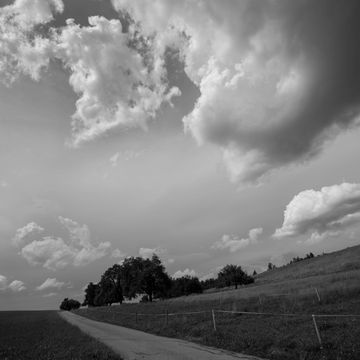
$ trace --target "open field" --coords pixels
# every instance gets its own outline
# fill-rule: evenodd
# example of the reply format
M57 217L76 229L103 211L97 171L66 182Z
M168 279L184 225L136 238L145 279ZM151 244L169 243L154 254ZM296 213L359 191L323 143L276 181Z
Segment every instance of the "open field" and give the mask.
M98 308L80 309L78 313L93 319L101 320L158 334L175 337L271 359L307 359L360 359L360 317L332 317L316 318L324 349L320 349L311 314L360 314L360 270L350 265L357 257L358 246L341 254L334 253L328 255L327 262L331 263L327 271L327 265L319 266L320 274L315 275L316 262L325 261L320 257L288 266L296 269L292 278L287 266L273 273L275 279L271 279L271 274L262 277L253 285L242 288L172 299L149 304L124 304L120 306ZM220 310L255 312L295 315L291 316L236 314L215 312L217 332L213 330L211 309ZM177 315L172 314L201 311L199 314ZM311 271L299 270L300 266L309 267ZM318 300L314 287L318 289L321 301ZM331 262L337 258L337 266ZM285 271L286 275L281 276L281 271Z
M56 359L71 360L120 360L120 358L104 345L84 334L77 328L69 324L64 320L60 318L56 311L11 311L7 312L0 312L0 360L21 360L25 359L48 360Z

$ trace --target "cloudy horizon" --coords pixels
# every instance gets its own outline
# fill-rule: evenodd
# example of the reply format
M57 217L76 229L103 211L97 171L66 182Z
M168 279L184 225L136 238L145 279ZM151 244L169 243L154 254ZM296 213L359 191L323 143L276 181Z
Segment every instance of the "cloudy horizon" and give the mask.
M154 253L158 254L170 275L177 277L189 275L204 279L214 276L223 265L234 263L243 266L248 272L265 270L268 261L278 265L310 252L320 254L359 244L360 196L360 173L356 155L360 149L360 50L357 46L360 35L360 4L354 0L341 3L335 0L305 1L272 1L158 0L154 3L141 0L5 0L0 7L0 99L1 103L0 214L0 310L21 309L56 309L64 297L83 298L84 286L91 281L96 282L106 268L128 256L150 257Z

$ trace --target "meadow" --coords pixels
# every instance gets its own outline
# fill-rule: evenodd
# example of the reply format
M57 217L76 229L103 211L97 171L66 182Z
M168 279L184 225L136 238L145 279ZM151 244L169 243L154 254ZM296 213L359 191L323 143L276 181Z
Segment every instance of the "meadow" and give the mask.
M237 289L225 289L221 291L210 291L203 294L177 298L151 303L118 305L107 307L81 309L76 312L82 315L91 318L166 336L174 337L270 359L291 360L316 360L320 359L353 360L360 359L360 317L315 317L322 341L322 349L319 343L311 314L343 315L348 314L360 314L360 270L358 264L360 246L339 254L335 253L303 261L259 276L255 284ZM266 313L261 315L251 314L221 313L216 310L240 311ZM212 310L215 310L216 332L213 327ZM319 273L315 274L318 267Z
M6 312L0 312L0 360L25 360L29 359L44 360L120 360L122 359L114 353L104 345L84 334L77 328L69 324L58 315L56 311L10 311Z

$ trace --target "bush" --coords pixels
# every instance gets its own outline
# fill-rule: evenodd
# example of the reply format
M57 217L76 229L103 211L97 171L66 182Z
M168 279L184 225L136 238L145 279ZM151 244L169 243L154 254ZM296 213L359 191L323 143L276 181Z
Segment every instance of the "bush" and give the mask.
M60 305L60 308L61 310L70 311L74 309L79 309L81 305L79 301L72 299L65 298Z

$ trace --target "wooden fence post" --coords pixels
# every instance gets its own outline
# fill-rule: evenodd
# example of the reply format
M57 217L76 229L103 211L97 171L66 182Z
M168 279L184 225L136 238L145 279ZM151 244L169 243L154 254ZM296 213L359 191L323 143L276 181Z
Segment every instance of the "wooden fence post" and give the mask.
M166 325L168 325L168 310L166 310Z
M320 347L321 350L323 348L322 343L322 342L319 330L317 326L316 319L315 320L315 316L313 313L312 317L316 333Z
M216 330L216 326L215 313L213 308L212 310L212 314L213 326L215 332Z
M318 291L316 287L314 287L317 297L319 302L321 302L321 299Z
M135 321L137 325L138 322L138 314L136 311L135 316Z

